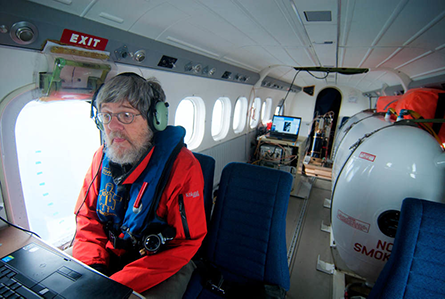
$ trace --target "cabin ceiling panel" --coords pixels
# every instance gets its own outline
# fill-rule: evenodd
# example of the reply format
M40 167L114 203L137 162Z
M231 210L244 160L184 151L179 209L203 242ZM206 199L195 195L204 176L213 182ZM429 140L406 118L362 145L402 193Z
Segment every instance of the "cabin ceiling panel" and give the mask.
M329 21L329 24L322 24L322 22L319 22L316 24L307 25L306 28L314 50L318 58L318 60L322 66L336 66L336 59L337 33L337 26Z
M331 42L336 43L337 37L337 28L336 24L328 23L330 24L322 24L320 21L318 24L314 24L308 25L305 26L311 41L314 44L322 44L326 42Z
M200 26L197 26L188 22L181 22L172 27L164 34L160 36L158 40L162 42L194 52L214 58L220 58L224 53L229 52L234 48L234 44L215 35L213 32L206 30Z
M201 2L193 0L157 0L159 1L166 2L173 6L174 6L179 10L183 11L187 16L199 18L199 16L204 14L208 12L208 10Z
M284 7L280 1L269 1L263 0L259 1L251 0L235 0L240 9L244 10L247 16L253 20L262 30L264 34L268 34L273 40L273 44L262 44L265 45L278 45L294 47L305 45L301 40L297 32L299 28L295 28L295 20L291 18L292 16L285 6Z
M337 22L337 1L327 0L314 0L310 1L304 0L290 0L293 1L298 9L299 14L304 24L310 24L313 22L308 22L306 19L304 12L307 11L330 11L332 12L331 17L332 15L332 22Z
M198 18L192 18L187 21L192 24L202 29L210 32L217 37L229 42L238 47L241 47L249 45L256 45L257 43L248 36L238 29L231 24L222 19L218 16L212 13L209 13L202 15ZM179 27L182 24L178 24Z
M344 67L359 67L360 64L366 55L368 51L368 48L362 47L347 47L349 48L344 48L339 50L339 53L341 53L341 55L339 58L339 66Z
M414 40L420 36L438 22L433 20L439 17L439 21L443 17L445 8L445 1L441 0L431 0L427 1L421 0L410 0L406 4L397 16L394 21L379 41L378 46L396 46L409 45ZM423 44L424 48L427 44Z
M440 47L445 45L445 35L444 31L445 25L445 10L442 14L442 19L435 24L435 25L431 27L425 32L409 44L410 47L423 47L430 50Z
M95 2L92 0L84 0L70 1L67 3L60 2L52 0L27 0L33 2L54 8L65 12L80 16L88 6L91 2Z
M336 66L336 44L326 44L320 45L314 44L313 47L322 66L329 66L333 67Z
M264 46L263 48L279 61L279 64L286 65L291 66L289 67L302 66L291 56L290 51L294 51L294 49L288 49L284 47L278 46ZM304 51L304 49L300 49L300 51Z
M202 1L199 3L206 7L207 13L218 17L222 23L223 22L231 26L238 31L238 36L242 33L244 37L257 44L264 45L272 45L276 44L276 40L261 27L256 20L239 2L225 1ZM206 22L202 22L200 18L196 18L196 21L201 23L204 26L206 26L214 21L211 19ZM223 31L222 28L217 28L216 31ZM181 0L173 0L177 2ZM242 41L243 45L246 41Z
M286 51L296 63L294 66L314 66L314 63L311 58L306 48L287 48Z
M420 48L404 48L396 53L393 57L383 64L380 66L390 68L397 69L404 65L405 64L411 62L409 61L414 61L428 54L429 52L424 49Z
M230 62L230 60L234 60L240 62L240 61L254 69L259 71L271 65L281 64L280 62L267 51L263 47L257 46L248 46L236 50L231 52L230 55L227 55L223 58L227 58Z
M391 16L399 1L377 0L372 1L348 1L346 5L346 10L342 10L342 15L350 18L341 23L341 27L340 31L342 36L340 40L343 41L342 46L371 46L385 30L385 25Z
M412 78L416 80L420 78L427 78L431 76L445 73L445 48L438 51L432 53L414 61L400 68L401 71L405 73Z
M377 71L381 68L399 69L415 79L442 74L445 62L444 52L445 44L445 0L252 0L100 0L28 0L33 2L168 44L173 46L216 59L256 72L273 65L306 66L322 65L346 67L367 67ZM348 76L336 75L335 79L330 77L322 81L355 86L364 91L380 88L382 84L399 84L398 79L389 74L371 72L362 76ZM308 22L304 13L312 11L332 11L330 22ZM270 76L291 83L294 73L285 67L272 69ZM301 71L295 82L305 85L320 84L320 81ZM73 23L72 29L80 28Z
M136 23L138 19L145 15L146 12L154 6L152 2L148 2L143 0L122 1L118 0L107 0L109 1L95 2L86 13L84 17L91 20L127 31Z
M397 49L399 48L391 47L376 47L371 49L370 50L365 56L364 56L361 64L360 67L369 68L373 68L373 69L381 65L386 67L385 62L390 61L395 57L391 57L392 54L399 50Z
M284 66L282 67L274 67L270 72L268 75L269 76L276 78L283 81L290 82L288 83L292 82L292 80L296 72L292 67Z
M161 35L168 30L168 28L174 24L180 23L190 17L182 11L171 5L167 3L165 3L155 7L149 11L142 17L132 26L130 31L133 33L151 38L151 39L158 40ZM163 13L168 10L168 14Z
M337 75L337 83L342 85L349 86L356 86L359 81L362 81L364 76L362 75L346 76L338 74Z

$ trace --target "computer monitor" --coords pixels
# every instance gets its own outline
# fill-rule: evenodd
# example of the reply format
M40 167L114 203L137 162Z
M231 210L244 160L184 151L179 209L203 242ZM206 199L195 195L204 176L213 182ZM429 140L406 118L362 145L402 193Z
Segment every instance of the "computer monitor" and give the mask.
M274 115L273 117L271 129L270 133L270 137L297 140L301 125L301 118L299 117L286 116Z

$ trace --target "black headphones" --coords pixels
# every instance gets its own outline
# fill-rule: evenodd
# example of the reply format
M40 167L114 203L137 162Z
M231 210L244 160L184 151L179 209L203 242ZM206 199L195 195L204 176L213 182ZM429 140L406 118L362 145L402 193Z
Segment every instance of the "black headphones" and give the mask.
M160 96L159 92L152 84L148 82L154 95L154 97L151 102L147 115L147 121L150 128L153 132L158 132L163 131L167 127L168 121L168 108L169 104L160 100ZM96 100L97 96L103 85L103 83L96 91L92 97L91 106L91 113L90 117L94 118L96 125L99 130L104 131L103 125L97 117L98 109L96 105ZM122 76L129 77L138 78L142 79L147 82L147 80L139 75L135 73L128 72L126 73L122 73L116 76Z

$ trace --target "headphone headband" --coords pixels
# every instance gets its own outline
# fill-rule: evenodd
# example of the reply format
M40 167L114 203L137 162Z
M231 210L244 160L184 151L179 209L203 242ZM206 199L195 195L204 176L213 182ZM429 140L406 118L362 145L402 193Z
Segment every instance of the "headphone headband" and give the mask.
M152 89L153 97L150 101L150 106L147 113L147 121L150 128L153 132L163 131L167 127L168 121L168 103L161 100L161 94L153 84L141 76L135 73L130 72L126 72L117 75L116 77L129 77L141 79L149 84L151 91ZM92 97L91 108L91 118L95 117L95 123L99 130L104 131L103 124L102 124L97 117L98 108L96 104L97 102L97 97L104 84L102 84L96 91Z

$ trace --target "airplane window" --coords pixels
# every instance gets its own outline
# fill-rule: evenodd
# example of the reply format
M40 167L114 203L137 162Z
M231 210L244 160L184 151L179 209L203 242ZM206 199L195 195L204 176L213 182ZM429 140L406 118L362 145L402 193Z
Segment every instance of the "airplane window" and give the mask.
M284 113L284 99L280 100L280 101L275 109L275 113L273 114L278 115L283 115Z
M213 110L212 119L212 126L211 133L212 131L212 136L215 140L215 136L217 136L221 131L222 127L222 123L223 105L221 100L219 98L215 103Z
M205 119L205 108L204 103L202 99L198 97L187 97L182 100L179 104L176 111L175 116L175 125L183 126L186 130L186 134L184 140L187 145L188 149L192 150L197 148L201 143L204 135Z
M271 121L272 100L271 98L267 98L265 102L263 102L261 112L261 119L263 124L266 124Z
M86 101L57 101L47 102L33 101L28 103L21 111L17 119L15 133L19 170L29 225L31 230L37 233L45 240L55 246L60 246L69 242L73 235L75 230L74 207L82 185L84 177L92 160L93 155L100 145L100 135L94 123L90 118L90 105Z
M223 97L218 99L215 103L213 110L212 119L212 126L211 133L215 141L220 140L227 136L228 131L229 127L229 123L231 111L231 106L230 99L226 97Z
M186 130L186 134L184 140L185 143L188 143L191 139L193 131L195 120L195 107L192 101L191 100L183 99L178 106L177 111L175 117L175 125L179 125L183 126Z
M260 118L261 99L256 97L252 103L252 105L250 111L250 126L252 129L256 127L258 125Z
M247 109L247 98L243 97L239 97L235 105L233 123L233 129L235 133L240 133L244 130L246 121Z

